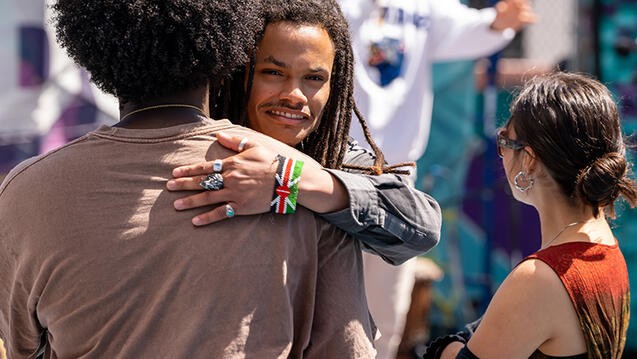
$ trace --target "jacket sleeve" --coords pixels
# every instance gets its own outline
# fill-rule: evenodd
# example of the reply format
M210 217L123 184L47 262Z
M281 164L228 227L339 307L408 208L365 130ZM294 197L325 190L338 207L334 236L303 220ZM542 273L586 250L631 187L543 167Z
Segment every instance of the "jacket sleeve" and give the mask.
M496 16L495 8L486 8L481 10L470 8L462 4L457 0L439 0L431 2L431 24L429 33L431 57L433 61L441 61L471 59L489 55L503 48L515 35L515 31L510 29L500 32L489 29Z
M430 196L414 188L408 176L388 174L375 176L340 170L326 169L343 183L349 195L350 206L341 211L320 215L327 221L347 232L362 243L364 250L378 255L390 264L399 265L408 259L421 254L433 248L439 242L441 226L441 212L438 203ZM374 154L351 141L344 163L366 166L373 166Z

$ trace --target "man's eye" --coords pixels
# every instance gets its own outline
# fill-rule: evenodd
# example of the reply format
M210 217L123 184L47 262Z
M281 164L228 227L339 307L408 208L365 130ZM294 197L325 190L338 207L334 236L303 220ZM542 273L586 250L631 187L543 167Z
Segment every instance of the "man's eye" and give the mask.
M317 81L324 82L325 80L325 78L323 76L319 75L311 75L306 77L307 79L313 81Z
M276 70L269 69L265 69L261 71L262 74L271 75L279 76L282 75L280 71Z

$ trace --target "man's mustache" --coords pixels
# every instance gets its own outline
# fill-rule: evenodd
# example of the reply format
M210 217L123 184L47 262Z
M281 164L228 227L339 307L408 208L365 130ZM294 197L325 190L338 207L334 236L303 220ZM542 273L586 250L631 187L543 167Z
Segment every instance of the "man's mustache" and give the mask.
M266 103L259 105L259 109L271 107L276 107L287 108L291 110L300 111L303 109L303 104L299 103L298 105L294 105L288 102L272 102L270 103Z

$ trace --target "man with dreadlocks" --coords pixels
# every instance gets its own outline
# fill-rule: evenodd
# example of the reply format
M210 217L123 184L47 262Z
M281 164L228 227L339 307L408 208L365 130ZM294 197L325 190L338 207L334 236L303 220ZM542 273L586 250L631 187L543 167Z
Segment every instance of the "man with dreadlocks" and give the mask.
M375 152L369 153L348 138L352 111L356 114L363 128L365 123L353 100L353 55L346 21L335 2L323 0L306 0L264 2L262 11L267 25L246 69L234 75L232 81L219 91L213 110L219 118L228 117L234 122L246 125L297 148L310 155L325 167L325 171L304 168L298 190L297 203L321 214L326 219L362 242L364 249L381 257L389 263L397 265L432 248L439 241L441 218L439 206L431 197L413 188L406 177L393 174L378 174L395 170L384 166L383 156L368 135L367 140ZM199 226L225 219L224 205L229 202L238 214L262 213L271 210L270 204L280 196L272 194L277 170L276 153L253 143L241 153L218 162L216 171L214 161L176 168L173 173L177 178L167 183L169 190L201 190L199 184L211 172L218 172L224 180L223 189L195 194L175 202L175 207L180 210L215 204L214 209L193 218L193 223ZM235 148L240 138L226 138L222 136L219 142ZM367 278L391 289L393 282L382 277ZM359 174L361 170L374 175Z
M349 233L362 242L364 249L378 255L391 264L399 264L432 248L438 242L441 223L440 208L434 199L412 187L397 166L386 166L381 152L371 138L367 138L375 153L369 152L347 137L353 110L363 127L366 123L355 105L352 94L353 76L353 60L347 24L336 3L328 0L264 1L262 12L266 25L246 69L234 74L231 81L218 91L219 96L212 109L216 117L227 117L237 123L248 126L298 149L314 158L323 168L302 168L303 180L299 182L297 203L318 213L325 219ZM168 190L201 190L200 184L210 172L219 172L225 181L222 189L195 194L175 201L175 207L180 210L212 205L216 207L193 218L193 224L201 226L228 218L223 210L225 203L230 203L238 216L271 211L276 169L276 154L266 147L251 141L241 153L218 162L219 171L214 169L216 160L177 168L172 172L177 178L167 182ZM230 148L237 148L240 138L221 134L220 143Z
M246 125L300 150L312 157L325 168L303 168L296 203L319 213L324 218L361 241L365 250L377 254L391 264L399 264L432 248L438 242L441 223L440 208L433 198L411 187L405 176L383 172L402 172L393 167L385 167L382 153L368 137L374 153L367 151L348 138L352 112L355 112L361 124L365 126L364 119L355 106L352 94L353 57L347 24L336 3L328 0L264 1L262 11L266 24L249 64L221 89L212 111L237 123ZM216 207L193 218L193 224L200 226L228 218L222 208L229 202L239 216L276 210L272 203L278 196L273 191L277 169L276 153L252 141L241 153L220 161L213 161L177 168L172 172L177 178L166 183L169 190L201 190L200 184L210 172L218 172L224 180L224 188L196 194L177 200L174 207L181 210L211 205ZM241 138L220 135L220 143L234 149Z
M86 68L100 88L119 97L121 120L113 127L104 126L71 143L45 155L26 161L13 170L0 187L0 274L0 334L12 359L31 358L41 355L45 358L286 358L290 357L369 358L375 354L372 342L374 334L365 299L359 243L304 208L297 208L295 216L265 215L243 216L204 228L190 226L187 213L176 215L170 205L179 195L164 190L166 178L176 165L224 157L231 153L215 141L220 131L247 139L247 143L264 143L282 156L305 162L306 168L321 168L312 158L262 135L223 120L208 119L210 88L218 88L223 78L248 60L246 55L255 42L255 30L262 28L251 0L59 0L55 5L58 38L74 60ZM223 212L231 217L235 209L228 203ZM244 139L235 149L247 145Z

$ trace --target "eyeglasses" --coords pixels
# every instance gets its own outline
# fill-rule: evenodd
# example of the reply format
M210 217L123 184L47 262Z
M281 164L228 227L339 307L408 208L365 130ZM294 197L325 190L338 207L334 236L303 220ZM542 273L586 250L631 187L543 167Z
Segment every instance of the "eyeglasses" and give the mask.
M501 148L504 147L508 148L512 150L518 150L522 149L527 146L522 143L504 136L504 133L507 131L504 129L499 129L496 134L497 151L500 158L503 158Z

